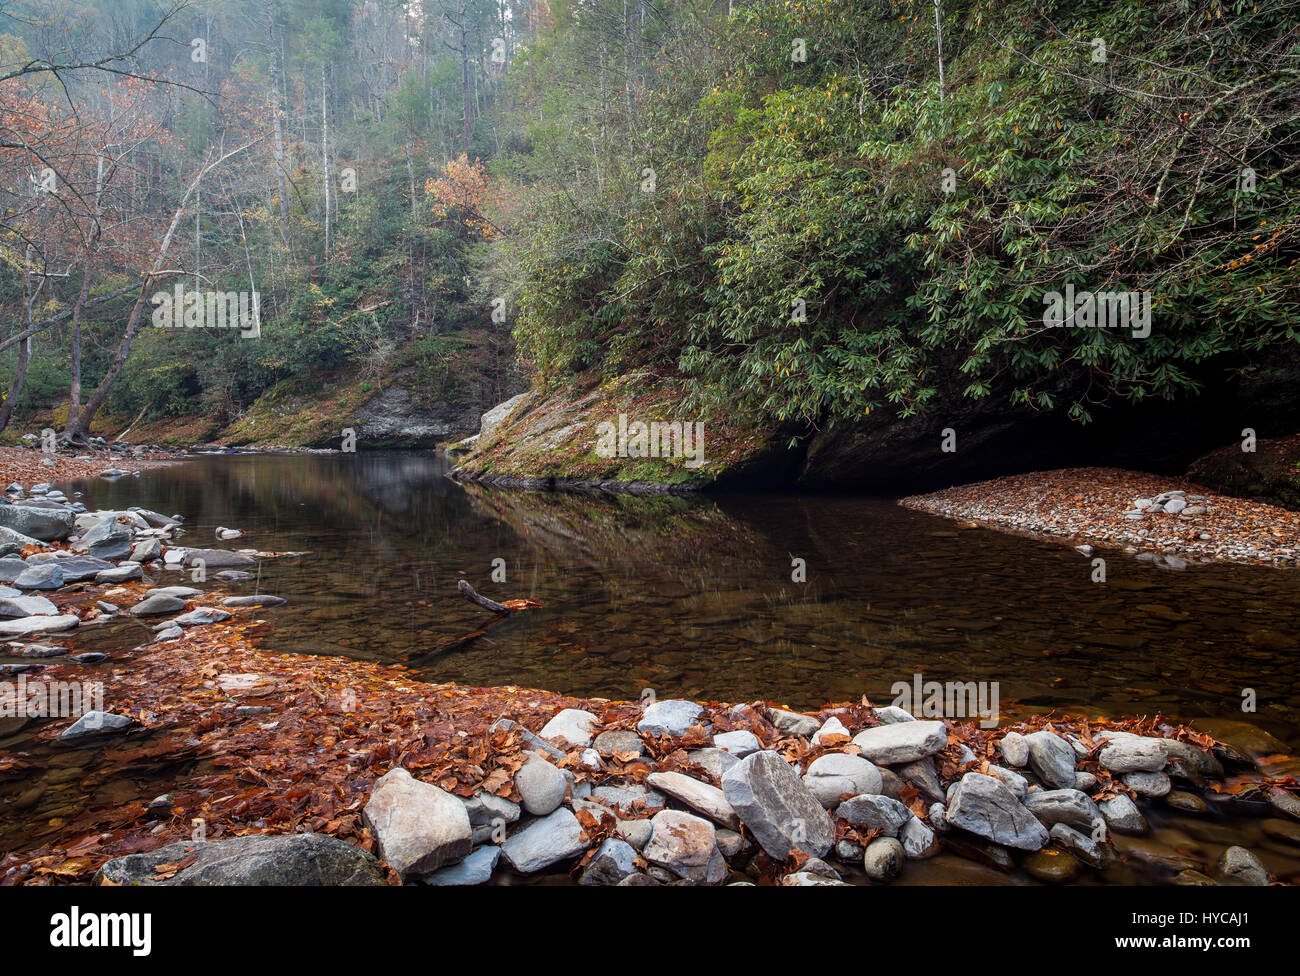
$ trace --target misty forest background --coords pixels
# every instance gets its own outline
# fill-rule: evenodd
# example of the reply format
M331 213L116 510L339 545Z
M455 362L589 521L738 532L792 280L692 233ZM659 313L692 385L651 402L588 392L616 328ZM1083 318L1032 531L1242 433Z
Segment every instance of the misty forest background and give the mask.
M555 390L643 370L678 390L684 404L705 414L721 405L778 427L813 430L887 409L906 415L953 397L984 398L1088 420L1100 406L1195 393L1211 374L1290 368L1296 362L1300 209L1300 3L1283 0L943 0L675 0L228 0L170 5L144 0L0 0L0 427L42 416L83 435L92 418L182 418L199 413L232 424L257 401L347 383L362 396L402 371L432 398L498 402L528 382ZM154 330L144 297L175 286L261 293L261 339L213 330ZM1151 292L1155 326L1148 340L1100 329L1044 330L1042 294L1067 286Z

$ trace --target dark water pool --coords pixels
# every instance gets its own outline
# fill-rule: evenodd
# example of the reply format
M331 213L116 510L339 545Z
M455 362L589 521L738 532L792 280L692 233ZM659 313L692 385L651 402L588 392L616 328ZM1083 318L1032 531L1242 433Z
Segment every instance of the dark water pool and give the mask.
M273 649L408 663L432 680L532 686L585 696L632 699L649 686L659 695L734 701L765 698L807 708L861 696L887 702L896 680L997 682L1004 714L1069 706L1100 715L1164 713L1178 719L1247 719L1291 741L1300 728L1300 573L1222 564L1171 571L1118 552L1107 553L1107 583L1092 583L1092 561L1067 546L967 528L875 499L771 496L660 498L495 491L452 483L440 456L408 454L209 457L113 483L82 484L88 506L136 505L187 515L186 545L213 545L217 525L247 529L242 545L308 552L301 558L263 563L261 587L292 601L274 615ZM460 641L491 617L456 594L460 577L494 599L535 597L543 607L508 619L465 647ZM792 582L793 559L805 560L806 582ZM1245 689L1253 689L1257 711L1243 716ZM494 560L507 576L493 582ZM109 628L93 639L114 640Z

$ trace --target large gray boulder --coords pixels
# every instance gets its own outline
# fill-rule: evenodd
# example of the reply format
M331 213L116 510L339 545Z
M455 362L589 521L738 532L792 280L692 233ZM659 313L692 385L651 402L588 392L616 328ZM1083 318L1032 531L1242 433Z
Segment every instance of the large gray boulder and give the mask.
M573 812L562 807L547 816L534 821L508 838L502 846L502 856L515 871L524 874L533 873L575 857L586 849L587 841L580 824Z
M1048 830L1016 798L1009 788L997 778L974 772L967 772L953 791L945 813L947 823L1004 846L1033 851L1042 848L1048 841Z
M99 573L116 569L113 563L103 559L86 555L60 557L57 563L63 573L65 584L85 581L95 579Z
M1104 822L1101 812L1094 801L1084 793L1075 789L1059 789L1061 790L1040 791L1027 795L1024 800L1024 806L1049 828L1057 824L1064 824L1084 832L1090 832L1098 825Z
M881 725L861 731L853 740L863 758L877 764L888 765L909 763L932 755L944 748L947 743L947 731L943 721L927 720Z
M520 795L523 808L530 814L544 816L556 810L563 800L568 788L567 779L559 768L536 754L532 754L515 774L514 785Z
M71 511L59 509L21 505L0 504L0 525L24 536L43 541L59 541L67 538L73 533L75 525L75 516Z
M809 765L803 780L824 807L829 808L837 805L845 793L851 796L880 793L882 788L881 773L874 764L858 756L841 753L828 753L812 761Z
M1134 737L1113 738L1101 750L1098 757L1100 765L1111 772L1120 773L1143 772L1158 772L1164 768L1168 754L1168 748L1164 740L1158 738L1133 736Z
M24 589L52 590L61 588L65 583L64 575L57 561L50 561L31 564L14 581L15 588Z
M46 615L25 617L16 619L0 620L0 636L13 637L25 637L32 634L59 632L75 628L80 624L79 618L72 614Z
M41 546L41 541L14 531L8 527L0 526L0 556L5 556L19 552L28 546Z
M259 834L207 842L179 842L146 853L123 856L106 862L95 875L96 884L155 886L386 886L384 873L376 857L340 840L320 833L276 835ZM156 866L182 863L193 856L195 861L170 877L160 879Z
M834 841L833 822L817 797L804 784L792 767L775 751L760 751L745 757L728 770L722 778L723 792L742 822L767 853L776 860L784 861L795 848L817 857L824 856Z
M1075 780L1075 768L1076 756L1073 748L1066 739L1048 730L1041 730L1024 737L1029 749L1029 765L1043 781L1053 787L1060 789L1072 788Z
M86 531L81 536L71 547L76 551L100 559L124 559L131 553L132 529L111 516L100 520Z
M365 821L376 837L380 856L404 878L435 871L444 865L459 861L471 852L472 830L464 804L454 796L431 784L415 780L405 769L395 768L376 781L363 812Z

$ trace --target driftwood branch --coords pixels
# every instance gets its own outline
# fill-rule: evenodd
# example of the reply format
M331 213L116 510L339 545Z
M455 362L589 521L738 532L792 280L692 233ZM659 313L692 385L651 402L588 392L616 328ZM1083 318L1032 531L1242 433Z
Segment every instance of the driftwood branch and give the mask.
M462 579L457 584L458 590L465 599L493 613L506 616L512 613L511 609L479 594L466 580Z

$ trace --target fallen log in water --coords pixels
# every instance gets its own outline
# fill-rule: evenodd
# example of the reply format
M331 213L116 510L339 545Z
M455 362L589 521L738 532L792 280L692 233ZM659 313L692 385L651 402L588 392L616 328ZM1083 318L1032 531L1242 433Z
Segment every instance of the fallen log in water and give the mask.
M461 579L457 584L458 590L468 601L494 613L502 615L508 615L512 612L511 608L479 594L468 581Z

